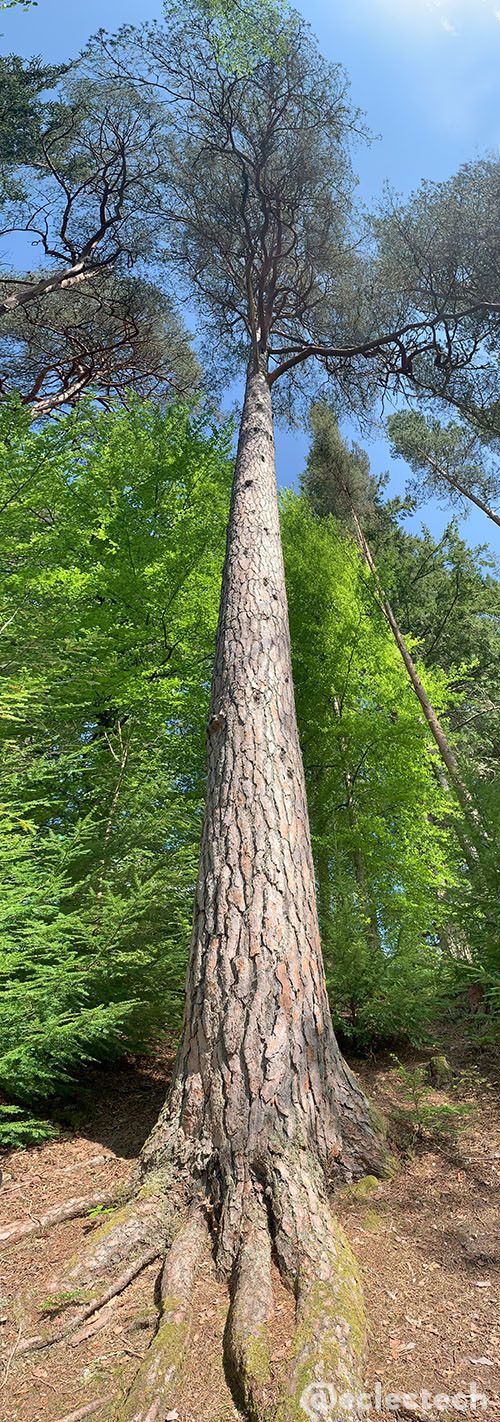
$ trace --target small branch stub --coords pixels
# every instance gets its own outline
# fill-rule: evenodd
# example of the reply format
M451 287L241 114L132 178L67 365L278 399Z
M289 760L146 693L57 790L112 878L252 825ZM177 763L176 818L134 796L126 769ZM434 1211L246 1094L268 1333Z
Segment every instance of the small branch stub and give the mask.
M220 711L211 715L207 723L207 735L210 736L214 735L224 729L226 725L226 714L222 711Z

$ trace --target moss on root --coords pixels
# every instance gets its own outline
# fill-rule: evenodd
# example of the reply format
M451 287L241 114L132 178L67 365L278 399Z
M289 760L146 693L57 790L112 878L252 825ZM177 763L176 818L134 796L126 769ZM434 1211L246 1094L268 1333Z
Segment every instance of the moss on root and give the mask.
M138 1415L145 1416L152 1398L159 1399L163 1407L167 1408L173 1387L178 1384L185 1362L190 1323L185 1319L178 1321L172 1315L178 1303L173 1299L166 1299L161 1323L134 1383L127 1399L118 1412L119 1422L129 1422Z
M346 1185L341 1188L339 1193L344 1197L355 1199L366 1199L377 1191L380 1187L380 1182L378 1178L372 1175L368 1175L362 1177L359 1181Z
M315 1383L329 1385L339 1394L362 1391L361 1369L365 1338L365 1317L360 1273L353 1254L340 1226L332 1219L331 1281L317 1280L309 1288L304 1278L304 1294L299 1298L297 1322L289 1363L289 1375L283 1386L274 1422L293 1422L307 1415L302 1399ZM353 1420L353 1411L346 1407L346 1419ZM337 1402L335 1415L340 1418L343 1413Z
M230 1337L226 1337L224 1350L226 1375L234 1398L250 1422L263 1422L268 1416L266 1401L267 1390L272 1382L267 1329L262 1327L252 1334L247 1334L244 1341L244 1350L234 1344Z
M147 1199L153 1197L160 1199L164 1196L168 1196L174 1181L174 1169L172 1164L165 1164L162 1166L154 1169L149 1172L137 1191L136 1199Z
M257 1386L262 1387L269 1383L271 1377L269 1348L266 1329L262 1328L259 1333L254 1335L246 1340L245 1372Z

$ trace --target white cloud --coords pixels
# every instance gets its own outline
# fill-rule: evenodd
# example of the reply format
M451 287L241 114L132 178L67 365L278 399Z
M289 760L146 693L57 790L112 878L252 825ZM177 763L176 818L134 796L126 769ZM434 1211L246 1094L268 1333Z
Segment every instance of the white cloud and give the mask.
M441 16L440 19L441 28L455 37L458 33L456 28L446 16Z
M500 10L497 0L371 0L372 4L390 14L393 22L414 27L422 24L429 25L434 21L437 26L452 36L458 36L469 24L490 18L500 21Z

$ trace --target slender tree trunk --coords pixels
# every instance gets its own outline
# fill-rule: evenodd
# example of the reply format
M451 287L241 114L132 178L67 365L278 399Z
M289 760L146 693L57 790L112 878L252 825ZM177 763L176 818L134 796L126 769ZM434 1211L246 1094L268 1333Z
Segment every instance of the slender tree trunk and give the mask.
M432 469L450 485L454 489L470 501L483 512L500 528L500 516L488 505L472 492L441 466L429 454L425 454L425 458Z
M364 1328L361 1290L353 1256L328 1207L324 1178L347 1179L384 1168L384 1148L367 1101L340 1055L333 1031L321 955L304 776L295 715L288 622L275 475L272 409L265 363L248 376L233 487L208 727L208 779L183 1032L169 1098L142 1154L134 1181L134 1198L65 1276L72 1286L137 1251L139 1263L152 1240L168 1239L180 1208L188 1212L163 1266L163 1320L120 1415L120 1422L153 1422L167 1409L189 1335L192 1282L209 1237L199 1212L215 1224L213 1247L219 1269L231 1282L231 1302L225 1336L226 1365L245 1416L258 1422L291 1422L299 1415L305 1387L321 1376L339 1391L360 1392ZM297 1327L280 1396L273 1395L267 1333L272 1309L271 1236L281 1276L295 1294ZM355 1402L350 1419L362 1415Z
M350 827L354 838L353 861L356 880L367 919L370 941L373 949L380 953L382 947L376 910L368 888L363 858L357 837L356 809L354 797L354 789L345 740L341 734L340 741L340 747L347 800L347 808ZM334 697L334 709L339 722L341 718L341 709L336 697Z
M474 827L476 833L482 829L473 799L462 778L457 760L421 681L382 584L369 546L362 529L354 507L351 501L351 510L360 549L373 576L377 590L380 606L392 632L416 695L442 760L453 782L458 799L465 814Z

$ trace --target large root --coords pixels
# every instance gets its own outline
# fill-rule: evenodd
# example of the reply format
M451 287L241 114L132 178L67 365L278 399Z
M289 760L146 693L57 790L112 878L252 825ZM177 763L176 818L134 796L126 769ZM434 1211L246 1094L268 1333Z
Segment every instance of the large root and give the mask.
M89 1335L90 1330L83 1327L87 1322L118 1297L123 1292L142 1270L157 1259L161 1252L161 1244L151 1248L114 1281L102 1294L94 1298L74 1316L68 1325L47 1335L40 1335L23 1341L16 1350L18 1355L47 1348L72 1337L74 1342L79 1342Z
M292 1286L296 1299L296 1325L287 1372L275 1416L276 1422L292 1422L300 1415L345 1419L350 1422L363 1416L363 1391L362 1367L365 1337L363 1297L358 1268L346 1237L330 1211L321 1178L313 1163L305 1156L291 1167L291 1161L278 1159L273 1165L272 1196L273 1213L276 1224L275 1244L278 1263L284 1280Z
M363 1388L364 1310L358 1270L346 1238L331 1214L319 1169L305 1151L295 1157L273 1153L260 1180L248 1180L243 1193L240 1245L230 1283L231 1297L224 1339L226 1371L235 1400L249 1422L295 1422L302 1417L330 1417L338 1422L354 1422L363 1415ZM117 1415L118 1422L158 1422L176 1402L192 1325L192 1293L199 1266L211 1238L201 1206L195 1204L168 1253L162 1276L162 1312L159 1328L126 1400ZM270 1326L272 1318L271 1262L273 1241L276 1260L284 1283L293 1291L296 1301L296 1325L290 1352L281 1384L274 1375L270 1353ZM232 1210L229 1191L224 1201L225 1213ZM237 1185L235 1209L240 1209L241 1191Z
M210 1242L207 1220L199 1207L195 1207L175 1238L165 1262L161 1282L161 1320L157 1333L150 1346L123 1407L119 1413L119 1422L158 1422L164 1415L174 1386L182 1369L190 1330L191 1298L198 1268Z
M84 1422L84 1419L94 1415L98 1412L102 1412L102 1410L106 1405L106 1399L102 1398L86 1404L74 1411L70 1414L66 1414L59 1422Z
M321 1167L301 1145L292 1152L289 1142L274 1137L264 1160L261 1156L255 1171L246 1165L237 1180L224 1178L216 1161L208 1179L186 1165L156 1166L136 1188L136 1194L97 1228L57 1282L64 1292L53 1300L56 1308L74 1304L82 1288L101 1276L105 1285L82 1300L84 1305L53 1333L24 1341L20 1352L68 1340L76 1344L88 1336L88 1329L105 1325L112 1302L154 1258L162 1258L160 1323L126 1398L115 1405L110 1398L104 1409L109 1422L157 1422L176 1406L194 1320L192 1297L201 1262L211 1246L220 1271L230 1283L230 1301L224 1337L224 1362L233 1397L248 1422L297 1422L301 1418L330 1418L336 1422L355 1422L363 1416L363 1383L364 1313L359 1271L344 1235L330 1212ZM283 1282L293 1293L296 1305L295 1330L287 1362L278 1379L270 1347L272 1312L271 1258L273 1254Z
M252 1192L246 1207L242 1243L236 1267L230 1307L225 1331L225 1357L228 1374L235 1394L251 1422L257 1422L266 1414L271 1378L269 1347L269 1328L273 1306L271 1276L271 1241L267 1211L259 1195Z
M39 1217L31 1216L27 1219L16 1220L0 1229L0 1241L15 1241L37 1234L66 1221L81 1217L95 1209L112 1206L116 1203L117 1193L116 1187L113 1192L107 1191L101 1191L89 1196L74 1198L48 1210L45 1214Z
M179 1205L178 1195L171 1189L171 1177L161 1172L140 1189L135 1197L118 1209L92 1233L84 1248L79 1250L64 1268L63 1272L50 1281L50 1288L55 1293L66 1293L91 1286L95 1279L109 1275L110 1284L114 1283L114 1270L125 1260L130 1267L153 1247L160 1256L165 1250Z

